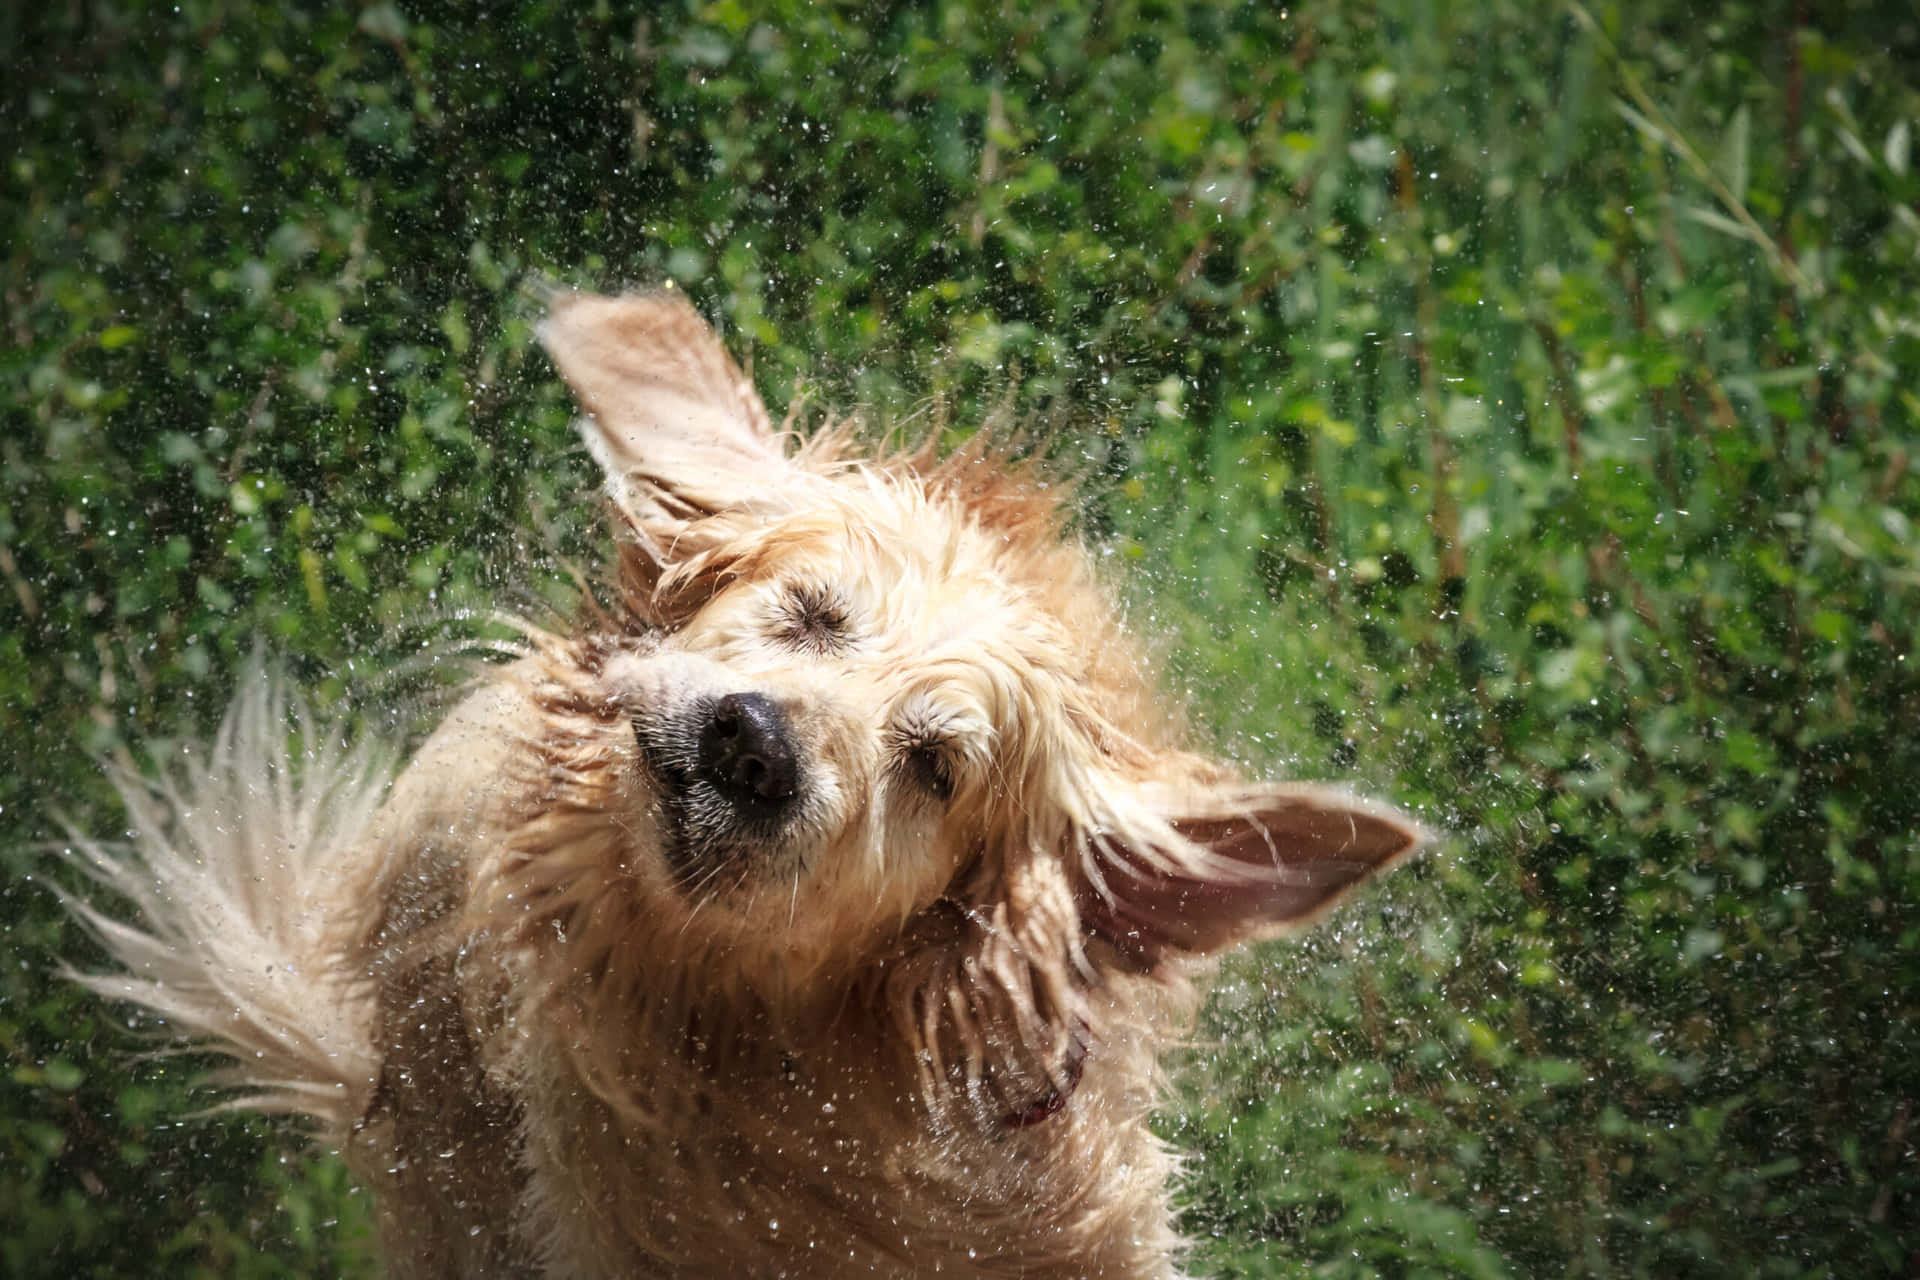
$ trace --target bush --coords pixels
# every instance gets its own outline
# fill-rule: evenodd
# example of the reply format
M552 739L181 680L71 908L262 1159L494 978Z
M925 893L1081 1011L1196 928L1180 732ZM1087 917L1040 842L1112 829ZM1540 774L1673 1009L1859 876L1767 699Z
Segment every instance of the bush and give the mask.
M0 982L0 1258L9 1274L305 1274L363 1269L364 1211L337 1168L266 1123L185 1119L191 1062L130 1061L123 1019L51 977L55 956L86 956L44 888L58 812L96 829L115 819L92 759L207 728L243 655L266 642L326 700L419 706L444 643L490 609L560 598L558 565L592 554L596 514L565 397L530 337L539 278L607 287L672 278L724 321L776 407L799 395L959 425L1005 411L1048 426L1095 471L1086 528L1141 575L1140 626L1173 634L1176 679L1247 767L1345 779L1414 803L1448 839L1334 926L1233 962L1165 1124L1196 1160L1187 1209L1204 1269L1223 1275L1886 1274L1906 1269L1919 1189L1909 1122L1919 1089L1920 677L1916 676L1920 263L1920 27L1906 4L1567 5L1290 4L672 5L642 18L552 5L269 8L210 0L178 6L41 6L0 16L8 136L0 512L0 730L8 746Z

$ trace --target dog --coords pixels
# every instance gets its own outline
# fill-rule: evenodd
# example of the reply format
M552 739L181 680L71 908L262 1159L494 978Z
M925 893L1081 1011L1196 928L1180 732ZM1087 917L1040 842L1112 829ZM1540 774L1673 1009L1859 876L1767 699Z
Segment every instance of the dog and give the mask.
M702 317L677 293L555 296L541 338L576 398L618 529L608 591L564 634L532 626L391 780L372 752L309 715L256 665L213 742L144 780L121 775L131 841L72 840L76 859L143 918L131 926L83 899L69 904L119 966L79 980L158 1015L169 1034L224 1055L233 1105L300 1116L374 1193L381 1251L398 1277L1176 1276L1184 1255L1168 1196L1175 1156L1149 1131L1159 1056L1192 1022L1196 978L1223 949L1299 927L1422 843L1420 826L1394 809L1323 786L1243 782L1189 749L1062 510L1067 488L993 443L860 451L850 430L830 428L795 446Z

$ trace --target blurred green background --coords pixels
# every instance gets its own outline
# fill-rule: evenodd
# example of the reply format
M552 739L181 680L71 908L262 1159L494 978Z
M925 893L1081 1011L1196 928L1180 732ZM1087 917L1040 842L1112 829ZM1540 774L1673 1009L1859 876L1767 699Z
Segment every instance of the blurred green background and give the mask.
M1257 771L1337 778L1415 806L1447 840L1326 929L1231 963L1163 1124L1194 1157L1183 1199L1201 1273L1225 1276L1918 1275L1914 1101L1920 1093L1920 656L1920 479L1912 466L1920 406L1920 24L1910 3L1379 3L669 4L640 15L604 4L143 5L79 2L0 11L4 333L0 352L0 1270L9 1275L309 1275L367 1271L363 1198L281 1127L191 1114L194 1060L137 1060L127 1018L50 978L56 956L94 957L46 892L58 812L110 831L118 818L94 760L207 729L256 643L388 737L417 731L445 652L489 611L564 599L563 565L596 555L598 510L565 395L531 337L534 278L601 287L675 280L732 333L777 412L797 397L964 427L996 412L1045 426L1094 473L1082 523L1132 587L1140 629L1171 634L1174 672L1219 745Z

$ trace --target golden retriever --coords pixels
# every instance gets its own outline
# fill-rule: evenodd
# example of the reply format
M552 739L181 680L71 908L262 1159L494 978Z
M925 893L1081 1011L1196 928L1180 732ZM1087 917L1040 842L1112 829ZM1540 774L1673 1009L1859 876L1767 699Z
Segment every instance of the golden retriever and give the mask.
M1158 1052L1181 1037L1195 1009L1191 977L1222 949L1298 925L1421 843L1418 826L1390 809L1321 786L1243 783L1180 745L1111 602L1063 525L1060 489L990 446L861 454L841 430L790 449L750 384L694 309L675 293L556 298L542 338L578 400L619 528L615 597L561 636L531 629L520 659L491 672L390 782L368 753L314 722L254 668L215 742L144 781L121 778L133 830L127 848L75 837L81 862L145 916L136 928L74 902L121 968L83 981L162 1016L170 1033L226 1054L237 1105L302 1115L375 1194L382 1250L394 1275L423 1277L1176 1276L1183 1254L1168 1200L1174 1158L1149 1130Z

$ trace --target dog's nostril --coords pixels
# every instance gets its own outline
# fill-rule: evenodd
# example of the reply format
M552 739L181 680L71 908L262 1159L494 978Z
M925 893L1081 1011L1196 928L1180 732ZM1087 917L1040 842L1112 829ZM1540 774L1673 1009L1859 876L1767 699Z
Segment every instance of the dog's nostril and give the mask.
M777 806L789 801L798 790L799 767L784 715L770 699L756 693L735 693L716 701L700 738L700 770L709 782L737 803Z

